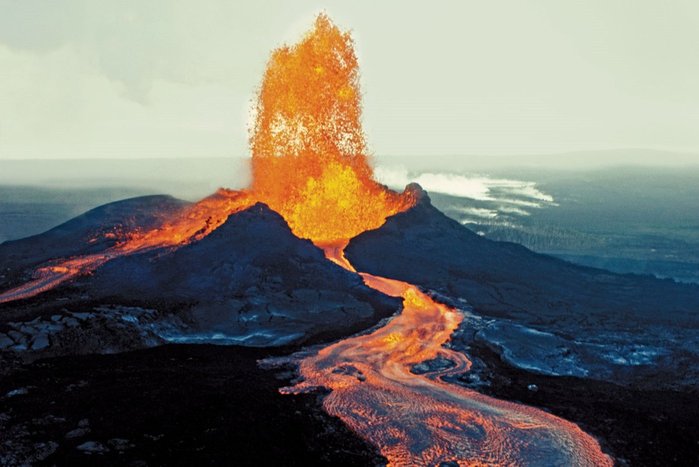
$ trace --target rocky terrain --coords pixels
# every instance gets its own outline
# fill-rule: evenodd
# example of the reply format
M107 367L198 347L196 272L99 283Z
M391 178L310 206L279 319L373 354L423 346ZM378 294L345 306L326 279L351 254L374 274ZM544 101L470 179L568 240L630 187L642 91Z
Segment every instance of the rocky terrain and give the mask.
M258 359L292 353L305 346L340 338L370 327L399 310L400 302L365 286L360 278L327 260L311 242L295 237L281 217L260 203L235 215L202 240L177 248L157 248L113 259L92 272L33 298L0 304L0 465L83 465L126 465L199 464L372 465L383 462L374 451L319 408L320 395L280 396L277 388L293 384L294 371L260 369ZM352 239L345 253L357 270L415 283L440 301L460 309L465 317L448 345L474 361L470 372L450 377L451 381L497 397L541 407L574 422L597 437L619 465L689 465L699 462L696 404L699 375L699 286L583 267L536 253L517 245L485 239L440 213L421 190L416 207L388 219L384 226ZM115 245L120 229L153 228L188 204L169 197L154 196L123 201L101 207L40 235L0 245L1 291L29 278L33 269L52 259L103 252ZM453 367L454 361L440 358L413 366L415 374Z
M165 220L172 217L190 204L163 194L127 199L100 206L40 234L17 240L12 240L0 243L0 290L6 290L31 278L33 268L56 258L66 258L103 252L116 244L120 232L132 231L136 229L150 229L158 227Z
M399 308L400 302L366 287L359 277L326 260L321 250L308 241L295 237L281 217L261 203L229 218L222 226L198 242L175 249L161 248L114 259L90 275L79 277L67 284L30 299L0 304L0 360L19 353L22 360L61 355L120 352L171 342L212 342L261 346L272 346L343 336L370 326ZM152 213L164 204L176 210L183 204L166 197L149 197L107 205L38 236L2 245L3 260L9 283L29 275L33 266L52 258L49 246L55 244L58 252L70 255L95 252L113 245L108 241L89 243L98 228L118 228L120 222L144 223L147 227L161 218ZM29 254L34 248L38 251L36 259Z
M346 334L371 325L380 317L392 314L401 305L398 300L391 299L365 286L359 277L326 260L322 252L309 241L294 237L282 217L260 203L232 216L220 227L199 241L166 253L159 251L120 257L104 265L85 284L85 289L92 296L104 301L114 301L122 297L136 297L146 303L158 301L159 306L169 309L183 309L177 316L186 323L186 330L166 337L180 340L216 337L250 345L277 345L298 342L323 334Z
M530 406L539 407L565 419L573 421L586 431L599 439L604 450L612 454L618 466L686 466L699 464L699 406L696 402L699 398L697 391L664 389L660 387L632 387L620 381L610 382L572 376L554 376L523 370L502 361L499 355L486 346L475 345L468 348L468 353L474 360L475 371L456 378L452 382L474 388L481 392L498 398L520 402Z
M416 207L392 217L379 229L361 234L352 240L346 250L346 256L358 270L416 284L458 304L458 299L464 300L479 320L464 320L462 336L469 343L484 342L510 363L528 370L551 375L573 375L654 386L694 388L699 381L699 285L678 283L647 276L614 274L603 270L579 266L548 256L535 253L517 244L493 241L478 235L443 214L431 205L429 198L424 191Z
M10 378L0 378L0 466L44 465L90 466L225 465L282 465L297 466L320 465L377 465L383 461L375 450L352 434L340 420L329 416L320 408L319 395L283 396L277 391L292 375L290 371L275 372L259 369L257 359L287 353L289 349L277 350L205 345L168 345L151 349L119 354L59 357L30 364Z

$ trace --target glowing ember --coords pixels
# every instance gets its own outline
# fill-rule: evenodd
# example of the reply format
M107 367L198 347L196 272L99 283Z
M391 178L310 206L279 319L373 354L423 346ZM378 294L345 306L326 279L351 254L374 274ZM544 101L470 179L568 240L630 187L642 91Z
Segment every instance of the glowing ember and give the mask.
M350 35L342 32L322 13L316 20L314 29L293 47L283 47L272 53L259 94L256 119L251 137L253 180L252 188L255 196L283 216L297 236L310 239L317 244L325 244L351 238L364 231L381 226L387 217L410 207L414 203L409 194L400 195L390 191L373 180L360 119L361 115L358 66Z

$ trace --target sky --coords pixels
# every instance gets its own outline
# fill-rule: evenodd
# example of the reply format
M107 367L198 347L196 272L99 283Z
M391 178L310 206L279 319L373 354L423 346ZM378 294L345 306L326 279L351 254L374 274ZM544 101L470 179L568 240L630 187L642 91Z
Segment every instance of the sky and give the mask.
M493 156L627 148L661 149L699 154L699 2L693 0L664 2L655 0L415 1L180 1L0 0L0 159L247 157L249 108L271 50L284 43L294 43L312 24L316 14L324 10L342 29L352 29L361 68L365 128L370 149L376 156L474 155Z

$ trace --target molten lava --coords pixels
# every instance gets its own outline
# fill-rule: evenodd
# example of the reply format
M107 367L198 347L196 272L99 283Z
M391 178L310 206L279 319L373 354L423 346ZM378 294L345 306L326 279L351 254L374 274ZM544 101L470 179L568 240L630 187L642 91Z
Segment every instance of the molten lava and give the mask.
M597 467L613 465L611 459L602 452L597 441L574 424L538 409L492 398L441 380L445 376L460 374L469 370L472 364L465 355L444 347L463 319L460 311L439 303L411 284L360 272L366 285L391 296L403 297L403 310L383 326L370 333L348 338L326 347L314 354L301 356L299 371L304 380L295 387L283 388L281 392L294 394L322 387L332 390L322 403L327 412L341 419L358 434L379 448L391 466L430 466L450 462L465 466L566 465ZM412 366L438 357L450 360L454 366L421 374L411 373ZM353 271L341 248L325 248L328 259Z
M351 271L356 272L342 253L349 239L364 231L381 226L387 217L413 206L415 199L410 191L395 194L373 180L360 120L361 114L357 61L350 36L336 28L325 15L318 16L314 29L293 47L282 47L272 54L260 91L255 122L251 132L253 183L249 190L242 192L222 190L188 208L156 229L126 233L115 246L101 253L56 261L37 270L33 281L0 295L0 303L36 295L80 274L88 273L116 256L160 248L174 248L203 238L222 224L231 215L261 200L284 217L295 234L323 247L328 259ZM411 284L361 273L367 286L403 299L403 311L374 332L339 341L300 361L300 374L306 379L299 386L284 390L293 393L322 385L332 391L324 400L326 411L339 417L357 433L380 448L392 465L433 465L449 461L470 465L612 465L609 457L602 453L596 441L573 424L537 409L494 399L442 381L441 376L468 371L471 363L464 355L443 347L464 318L460 311L438 303ZM441 356L455 363L449 370L416 375L410 371L413 365Z
M255 122L251 132L253 182L252 187L255 196L283 216L296 236L310 239L317 244L327 244L349 239L364 231L377 228L382 225L387 217L410 207L414 202L408 193L396 194L374 181L362 129L358 66L350 33L343 33L322 13L317 19L313 30L293 47L282 47L272 54L260 89Z
M178 216L155 229L144 231L129 232L116 248L121 253L130 253L156 247L174 247L200 240L224 223L229 216L254 204L254 200L247 192L219 189L216 193L187 208Z
M253 184L245 191L221 190L195 204L156 229L123 233L117 245L103 253L66 259L38 269L32 281L0 294L0 303L31 297L54 287L80 274L88 273L115 257L155 248L177 247L200 239L218 227L232 214L261 201L282 215L297 236L309 239L319 246L342 245L361 232L381 226L387 217L411 207L415 202L411 192L395 193L373 180L360 120L361 114L357 61L350 35L342 32L322 13L317 19L313 30L296 46L277 49L270 59L259 94L256 119L251 134Z
M54 288L78 275L88 274L106 262L117 257L158 248L175 248L200 239L220 226L229 216L254 204L254 200L245 192L220 189L214 194L185 209L177 216L155 229L120 233L116 245L101 253L80 256L54 261L47 265L39 268L34 272L32 280L13 289L0 293L0 303L8 302L31 297ZM109 232L103 235L108 238L115 238L115 233Z

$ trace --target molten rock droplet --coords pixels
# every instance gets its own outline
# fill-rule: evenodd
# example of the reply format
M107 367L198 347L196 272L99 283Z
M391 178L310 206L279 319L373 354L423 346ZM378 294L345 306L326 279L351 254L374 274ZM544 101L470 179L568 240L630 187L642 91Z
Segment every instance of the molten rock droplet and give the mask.
M339 30L324 14L317 17L313 30L294 46L277 49L271 56L260 91L255 122L251 132L253 183L252 188L255 196L283 216L297 236L310 239L317 244L327 244L351 238L362 232L381 226L387 217L412 206L413 200L409 193L397 194L374 181L362 128L358 65L350 35Z

